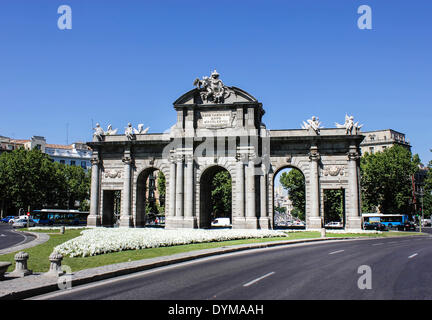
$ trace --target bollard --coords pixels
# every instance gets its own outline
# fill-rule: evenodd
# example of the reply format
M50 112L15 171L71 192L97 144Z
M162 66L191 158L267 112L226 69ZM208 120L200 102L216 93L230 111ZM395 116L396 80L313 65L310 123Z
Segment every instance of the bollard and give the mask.
M7 262L0 262L0 281L4 279L4 275L7 270L12 264L13 263Z
M50 263L50 270L43 275L50 276L59 276L64 274L64 272L61 268L61 262L63 258L64 257L60 254L54 251L49 257Z
M60 231L62 235L63 234L65 233L65 226L61 226L61 227Z
M324 238L326 237L326 229L325 228L321 228L321 237Z
M14 258L16 263L15 268L15 270L8 275L11 277L23 277L32 274L32 271L27 269L27 261L29 257L29 254L25 252L18 252L15 256Z

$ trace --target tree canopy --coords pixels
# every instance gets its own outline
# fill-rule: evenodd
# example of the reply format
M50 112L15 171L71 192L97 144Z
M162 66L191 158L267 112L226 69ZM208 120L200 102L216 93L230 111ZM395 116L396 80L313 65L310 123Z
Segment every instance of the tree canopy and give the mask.
M0 155L0 198L16 208L25 208L38 209L49 206L61 208L73 208L76 201L83 202L89 197L90 181L90 174L85 172L81 167L71 166L53 162L48 155L36 149L30 150L26 150L21 148L9 153L5 152Z
M231 215L232 199L232 187L231 178L229 172L224 170L215 174L212 181L211 198L211 206L216 217L228 217Z
M411 176L418 170L418 166L420 162L418 155L413 156L409 150L399 145L396 145L383 151L372 154L366 152L361 159L361 166L362 208L362 212L375 212L377 207L381 213L412 213L412 187Z

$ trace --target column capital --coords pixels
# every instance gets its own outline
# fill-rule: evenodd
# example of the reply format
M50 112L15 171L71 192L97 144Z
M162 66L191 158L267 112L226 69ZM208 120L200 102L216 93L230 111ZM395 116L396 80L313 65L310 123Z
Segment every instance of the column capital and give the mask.
M125 154L122 159L122 162L126 165L131 165L133 161L133 160L130 155L131 154Z
M314 150L314 151L311 150L310 154L309 152L309 157L310 161L316 161L318 162L321 158L320 154L319 153L319 152Z
M194 159L193 154L189 154L184 156L185 158L186 163L193 163Z
M358 161L356 160L360 159L360 155L359 152L351 150L347 153L347 157L349 161Z
M185 155L181 154L180 155L176 155L175 157L175 161L178 163L182 163L185 159Z
M101 162L101 160L97 157L92 157L90 161L92 165L99 165Z

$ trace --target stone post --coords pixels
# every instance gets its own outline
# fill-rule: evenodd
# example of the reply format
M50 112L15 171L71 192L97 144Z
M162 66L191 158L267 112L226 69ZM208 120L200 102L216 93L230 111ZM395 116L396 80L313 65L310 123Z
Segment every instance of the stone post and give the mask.
M350 146L348 154L349 189L350 203L350 207L347 211L347 218L346 229L361 229L360 205L359 200L358 174L358 160L360 156L356 146Z
M28 253L24 252L18 252L15 256L14 258L16 263L15 270L11 273L8 275L11 277L23 277L32 274L32 271L27 269L27 261L29 257Z
M183 204L184 206L184 197L183 199L184 191L184 183L183 179L184 167L184 157L183 155L179 155L176 160L177 161L176 186L176 213L175 215L177 219L183 219L184 209Z
M316 146L312 146L310 149L309 159L310 157L310 194L309 198L311 203L310 204L310 210L308 220L306 223L308 229L314 229L321 228L320 207L320 199L319 176L319 167L320 155Z
M186 166L185 187L185 191L184 214L184 226L187 227L194 228L196 219L194 216L194 160L193 155L186 155Z
M87 221L87 226L99 226L101 223L101 217L99 213L99 166L100 162L98 152L94 150L91 161L92 166L91 177L91 193L90 208L90 212Z
M176 194L175 196L176 190L176 166L175 159L171 156L169 160L170 162L170 175L168 185L169 183L169 202L168 209L169 207L168 216L173 217L175 216L175 204Z
M120 227L129 227L133 226L133 221L131 214L131 168L132 160L131 156L130 149L126 149L124 153L123 159L122 160L124 164L123 190L123 197L122 201L123 205L122 212L120 219Z
M60 254L56 252L52 252L50 256L49 257L50 264L50 268L48 272L44 273L45 276L52 276L56 277L64 274L65 273L61 268L61 262L63 258L64 257Z
M257 229L257 220L255 200L255 169L254 156L250 154L248 165L246 172L246 228L251 229Z

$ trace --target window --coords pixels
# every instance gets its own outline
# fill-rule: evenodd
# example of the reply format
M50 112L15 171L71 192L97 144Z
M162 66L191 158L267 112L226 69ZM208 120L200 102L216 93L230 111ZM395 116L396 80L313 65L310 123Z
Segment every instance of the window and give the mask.
M59 161L61 164L65 164L65 160L61 160Z
M86 161L81 161L81 166L83 169L87 169L87 166Z
M369 150L372 155L374 152L374 147L370 147Z
M75 160L71 160L70 165L75 166L76 165L76 161Z

